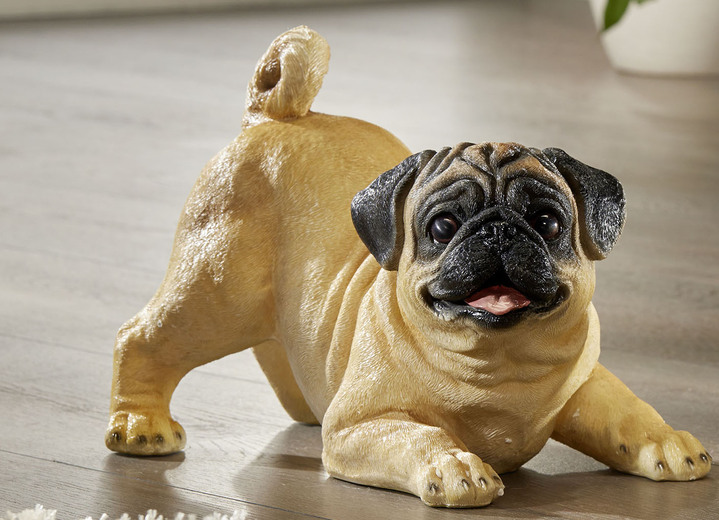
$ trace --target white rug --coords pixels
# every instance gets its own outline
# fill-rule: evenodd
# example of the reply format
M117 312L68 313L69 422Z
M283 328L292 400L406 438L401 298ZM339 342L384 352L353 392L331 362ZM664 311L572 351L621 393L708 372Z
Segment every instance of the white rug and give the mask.
M241 512L236 511L230 516L217 513L205 516L201 518L192 514L177 513L173 518L160 516L156 510L148 510L145 515L138 515L138 520L246 520L247 514L245 511ZM18 513L6 512L0 519L1 520L56 520L57 510L46 509L40 505L36 505L34 509L28 509ZM117 520L133 520L128 514L124 514ZM103 514L98 520L112 520L109 515ZM82 519L65 519L68 520L94 520L89 516Z

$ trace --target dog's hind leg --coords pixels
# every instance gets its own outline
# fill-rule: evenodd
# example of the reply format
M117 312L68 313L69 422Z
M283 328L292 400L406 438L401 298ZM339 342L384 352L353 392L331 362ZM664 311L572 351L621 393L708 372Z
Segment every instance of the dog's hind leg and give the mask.
M181 450L185 443L185 431L170 416L169 406L172 393L183 376L192 368L238 351L273 340L275 317L271 275L275 254L278 216L281 211L272 195L281 160L276 159L278 137L270 132L254 132L256 127L267 122L295 119L307 115L327 69L330 50L322 37L305 27L298 27L283 34L275 40L260 61L250 82L242 133L235 142L213 159L200 177L187 203L179 224L169 268L163 284L146 308L121 328L115 345L110 424L106 436L106 446L115 451L144 455L166 454ZM285 379L280 396L292 416L309 422L313 417L291 375L286 357L274 347L258 357L276 389L278 380ZM262 361L264 355L276 358L277 367ZM276 150L268 155L263 151L273 146Z
M293 374L285 349L279 342L272 340L252 348L255 356L283 407L293 420L309 424L320 424L310 408Z
M115 343L110 422L106 435L106 444L111 450L138 455L158 455L180 451L185 445L185 434L181 426L171 418L169 407L172 393L183 376L193 368L266 341L273 336L275 324L271 277L274 244L270 238L274 232L275 219L270 218L273 207L271 189L263 183L252 164L248 164L240 142L236 142L212 161L201 176L187 202L179 223L169 267L165 279L156 294L146 307L120 329Z

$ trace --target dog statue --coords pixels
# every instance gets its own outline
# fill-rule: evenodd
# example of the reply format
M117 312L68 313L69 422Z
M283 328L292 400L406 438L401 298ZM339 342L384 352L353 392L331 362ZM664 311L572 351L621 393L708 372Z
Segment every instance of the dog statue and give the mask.
M599 319L591 302L595 281L594 262L607 256L620 234L625 215L623 189L613 176L584 164L558 149L537 150L512 143L465 144L414 154L386 130L362 121L309 111L328 66L329 48L322 37L304 26L278 36L261 60L249 85L242 134L207 164L183 208L165 280L147 306L119 330L115 349L110 422L105 441L110 450L137 455L163 455L182 450L187 439L183 428L170 416L169 403L177 383L194 367L251 347L284 408L297 421L322 424L323 464L329 475L348 481L414 493L430 506L470 507L487 505L505 491L498 473L516 470L540 451L550 436L618 470L658 480L695 480L709 473L712 458L691 434L671 429L656 412L599 363Z

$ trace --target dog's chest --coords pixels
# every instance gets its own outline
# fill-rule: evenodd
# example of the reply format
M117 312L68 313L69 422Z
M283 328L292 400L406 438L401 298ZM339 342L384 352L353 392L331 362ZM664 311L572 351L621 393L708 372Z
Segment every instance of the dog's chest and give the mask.
M486 462L491 464L497 471L502 472L515 470L532 458L540 451L551 435L554 413L548 413L544 406L536 408L521 406L515 408L493 409L485 404L471 406L455 415L456 432L466 445L468 450L478 455Z
M425 410L435 417L428 418L456 434L469 449L494 466L498 465L506 471L519 467L539 452L551 434L554 418L571 394L564 386L561 377L547 377L539 381L524 382L508 381L479 384L475 381L450 381L446 374L436 375L434 379L447 378L446 383L439 386L442 390L433 394L432 402L427 404Z

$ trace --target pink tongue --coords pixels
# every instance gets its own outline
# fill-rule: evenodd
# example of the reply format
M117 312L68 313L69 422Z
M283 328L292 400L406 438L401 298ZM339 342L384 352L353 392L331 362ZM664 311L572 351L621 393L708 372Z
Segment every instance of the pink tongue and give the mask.
M505 286L498 285L481 290L465 300L467 304L475 308L479 308L498 316L506 314L514 310L526 307L531 303L523 294L516 290Z

